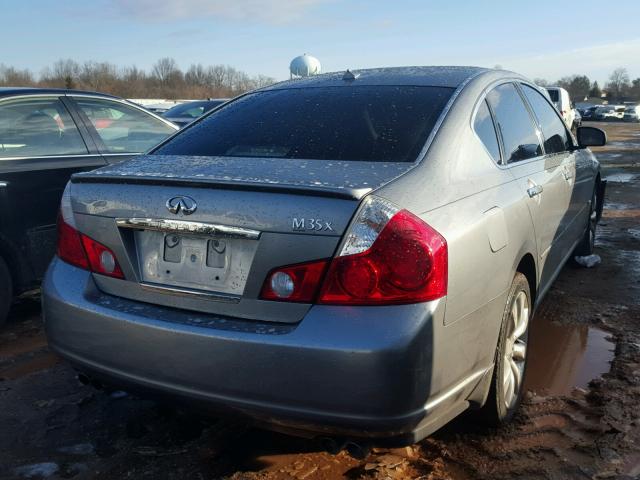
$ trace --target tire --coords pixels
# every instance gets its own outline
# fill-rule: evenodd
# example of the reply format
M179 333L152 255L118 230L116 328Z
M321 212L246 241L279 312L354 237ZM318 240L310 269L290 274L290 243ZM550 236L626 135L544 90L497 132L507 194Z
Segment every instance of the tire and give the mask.
M496 427L508 422L512 419L521 402L526 371L527 361L527 346L529 334L529 324L532 313L530 286L525 276L518 272L513 279L503 314L501 327L497 346L494 371L487 401L479 413L481 421L489 426Z
M579 256L587 256L593 254L594 250L597 222L597 189L594 189L592 196L591 204L585 232L582 239L573 252L572 257Z
M0 327L5 323L12 301L13 295L13 287L11 275L8 266L2 257L0 257Z

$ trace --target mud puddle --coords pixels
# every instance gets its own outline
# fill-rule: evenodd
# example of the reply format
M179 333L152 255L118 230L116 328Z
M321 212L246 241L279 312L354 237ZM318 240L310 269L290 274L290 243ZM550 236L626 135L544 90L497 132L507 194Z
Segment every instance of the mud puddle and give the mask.
M604 179L610 182L619 183L626 183L634 181L637 176L638 175L626 173L617 173L609 175Z
M614 356L614 344L609 340L610 334L597 328L578 324L558 324L542 316L534 319L531 329L529 344L529 362L525 386L529 390L546 395L560 395L569 394L575 388L587 388L590 381L599 377L608 372Z

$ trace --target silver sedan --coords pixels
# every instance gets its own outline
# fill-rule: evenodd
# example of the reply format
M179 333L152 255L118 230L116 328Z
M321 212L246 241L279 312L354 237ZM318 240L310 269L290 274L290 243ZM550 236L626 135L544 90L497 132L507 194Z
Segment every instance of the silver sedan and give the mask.
M58 251L44 281L43 300L49 345L94 380L189 401L241 414L293 432L366 441L404 443L421 439L469 408L485 420L496 425L511 419L520 402L528 357L528 333L532 315L567 259L592 253L604 190L598 162L587 147L605 144L605 134L596 128L579 127L575 139L545 95L530 80L511 72L465 67L411 67L334 73L280 83L239 97L199 119L143 157L72 177L61 205Z

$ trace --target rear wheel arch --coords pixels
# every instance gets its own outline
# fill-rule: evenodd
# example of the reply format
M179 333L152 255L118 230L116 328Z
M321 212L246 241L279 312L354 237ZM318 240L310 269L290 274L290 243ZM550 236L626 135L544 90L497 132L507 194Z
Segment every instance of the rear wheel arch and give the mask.
M522 273L526 278L529 285L531 298L532 302L534 305L537 297L537 271L534 256L530 253L526 253L520 260L516 268L516 272Z

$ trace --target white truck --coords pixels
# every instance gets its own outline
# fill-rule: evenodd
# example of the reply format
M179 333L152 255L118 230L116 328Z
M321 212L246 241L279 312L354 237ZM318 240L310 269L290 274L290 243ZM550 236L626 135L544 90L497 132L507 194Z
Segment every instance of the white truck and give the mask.
M569 94L564 88L558 87L546 87L552 102L559 112L567 125L571 130L578 125L575 125L576 116L571 101Z

